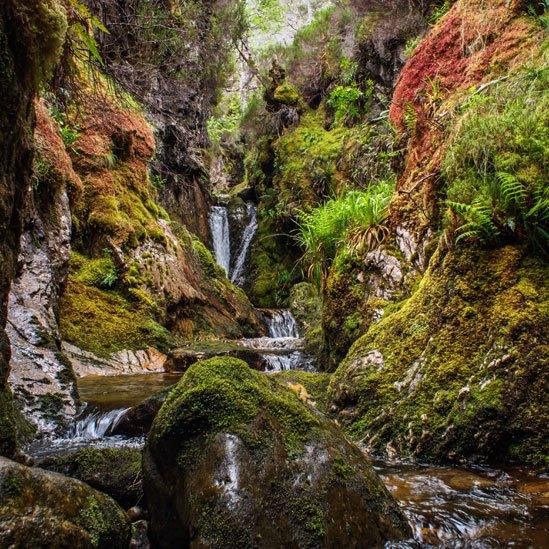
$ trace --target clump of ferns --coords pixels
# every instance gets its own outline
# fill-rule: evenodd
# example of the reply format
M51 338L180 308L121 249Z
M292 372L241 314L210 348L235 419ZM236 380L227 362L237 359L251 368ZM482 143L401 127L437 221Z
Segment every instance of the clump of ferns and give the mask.
M454 230L455 242L466 241L477 241L484 245L494 245L504 240L514 239L527 242L534 251L547 255L549 239L549 187L542 182L538 182L533 189L529 188L514 175L506 172L496 172L490 195L477 197L469 203L450 201L445 202L459 222Z
M389 205L395 184L391 181L382 181L362 191L352 190L343 195L329 200L324 204L308 212L299 212L298 244L305 250L301 261L307 266L308 276L322 288L326 279L331 264L338 252L344 248L352 255L359 256L382 244L389 232L386 226Z

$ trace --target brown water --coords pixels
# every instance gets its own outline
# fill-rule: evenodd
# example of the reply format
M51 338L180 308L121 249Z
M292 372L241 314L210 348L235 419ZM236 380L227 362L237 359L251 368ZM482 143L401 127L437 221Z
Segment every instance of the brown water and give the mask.
M374 460L373 465L389 490L400 503L413 529L413 539L396 544L388 544L387 548L408 548L431 547L466 548L516 547L549 548L549 478L536 476L527 469L497 469L423 466ZM80 379L78 384L82 400L88 403L89 409L99 413L111 414L116 410L134 405L151 395L176 383L181 374L149 374L136 376L90 377ZM108 437L104 437L101 444L109 444Z
M405 543L389 545L389 547L427 547L431 546L459 548L524 547L542 548L549 547L549 478L539 478L526 469L500 470L496 469L423 466L382 462L374 462L374 467L391 493L400 503L414 531L414 539Z
M150 373L152 374L109 376L88 376L78 379L78 388L81 400L90 406L101 411L107 411L120 408L127 408L138 404L148 397L173 385L180 379L182 373Z

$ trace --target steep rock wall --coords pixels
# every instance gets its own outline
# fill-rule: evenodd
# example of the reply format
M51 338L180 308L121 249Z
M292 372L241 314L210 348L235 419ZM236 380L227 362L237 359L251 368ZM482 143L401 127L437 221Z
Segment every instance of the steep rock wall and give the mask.
M15 449L16 430L14 422L14 412L7 383L10 353L8 339L4 331L7 314L7 298L18 254L21 229L21 218L30 180L32 160L32 130L34 119L32 100L40 81L50 72L52 64L60 51L67 23L64 12L58 3L53 0L39 0L28 2L8 0L0 7L0 92L4 103L0 115L0 144L2 151L0 159L0 379L0 454L11 455Z
M391 119L407 144L403 173L399 178L388 221L390 234L376 254L385 256L385 268L372 269L370 252L359 267L363 274L352 287L360 290L366 304L378 308L377 314L367 313L363 332L335 373L330 389L331 399L353 436L377 452L412 456L430 460L465 460L477 457L494 462L520 461L541 465L545 459L547 405L543 400L543 365L546 360L546 341L547 265L540 250L522 232L502 231L497 238L483 240L472 233L461 238L455 213L447 210L445 193L466 181L492 177L497 165L504 165L525 188L535 188L548 166L536 156L537 142L516 136L534 134L538 125L546 124L544 85L544 29L519 1L483 3L472 0L458 0L421 41L398 78L391 108ZM455 150L455 137L476 122L478 131L469 135L464 150ZM379 289L388 286L400 272L394 291L380 296ZM489 172L469 159L479 151L490 151L479 155ZM458 155L461 174L445 169ZM342 279L339 296L349 292L349 283ZM513 133L527 115L532 124ZM505 114L502 104L516 105L512 115ZM482 129L489 119L493 125L489 131Z

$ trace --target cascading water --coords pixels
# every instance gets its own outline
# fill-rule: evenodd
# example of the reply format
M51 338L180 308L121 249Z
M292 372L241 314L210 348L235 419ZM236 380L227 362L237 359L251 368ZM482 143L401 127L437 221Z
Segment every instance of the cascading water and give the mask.
M265 370L269 372L298 369L308 371L315 371L314 359L304 352L304 341L300 338L297 323L290 311L286 310L264 310L263 316L268 332L268 337L251 338L240 340L242 346L257 351L261 356L266 366Z
M231 252L230 247L230 236L228 210L223 206L213 206L210 211L208 219L212 238L213 251L217 262L220 266L224 268L228 276L230 271Z
M286 310L281 310L279 311L272 311L271 313L267 318L267 325L269 337L274 338L300 338L297 323L290 311Z
M238 285L241 286L245 283L244 272L245 264L249 249L258 226L257 219L257 212L255 206L252 204L247 204L247 210L248 222L243 232L240 244L234 265L230 277L230 281Z
M91 440L97 440L109 435L109 434L126 411L126 407L105 412L95 412L85 415L72 424L64 437L70 439Z

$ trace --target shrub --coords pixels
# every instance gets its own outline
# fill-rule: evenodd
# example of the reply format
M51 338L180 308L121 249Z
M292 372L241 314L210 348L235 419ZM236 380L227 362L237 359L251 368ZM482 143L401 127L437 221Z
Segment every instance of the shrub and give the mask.
M309 276L322 284L327 269L339 249L346 246L352 253L362 253L382 242L386 233L385 222L394 186L392 182L381 182L363 191L351 191L342 196L332 199L308 213L302 212L300 218L298 241L305 250L304 259L309 265Z
M547 129L549 122L549 95L546 90L549 82L549 69L522 71L486 89L484 93L474 92L462 106L462 115L457 125L457 132L451 141L443 162L443 170L448 182L447 196L454 223L458 225L456 232L457 240L477 240L489 245L512 238L529 242L533 248L545 251L548 239L549 195L547 184L549 177L549 136Z
M362 102L364 95L362 91L355 86L336 86L331 92L327 100L327 104L334 112L334 121L336 124L343 123L352 123L359 119L362 109Z

